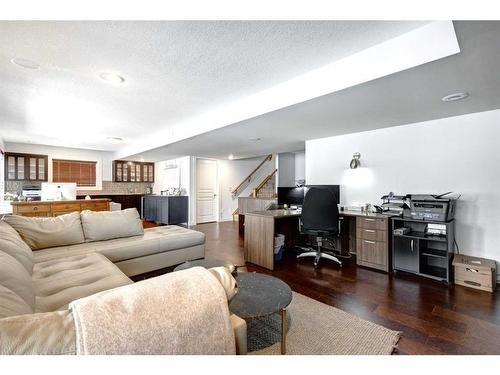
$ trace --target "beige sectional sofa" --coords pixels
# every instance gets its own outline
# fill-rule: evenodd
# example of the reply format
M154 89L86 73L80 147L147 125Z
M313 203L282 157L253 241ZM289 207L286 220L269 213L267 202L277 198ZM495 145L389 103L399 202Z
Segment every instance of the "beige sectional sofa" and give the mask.
M87 212L67 214L56 218L28 218L16 216L7 216L0 223L0 353L25 354L47 354L72 353L74 334L71 329L72 318L67 306L73 301L103 291L131 284L130 276L181 263L186 260L203 258L205 237L203 233L175 226L160 227L143 230L137 211L125 210L118 214L112 212L94 213ZM237 345L242 353L246 350L246 324L240 319L232 315L231 322L236 329ZM60 245L44 248L45 243ZM122 237L113 239L113 231ZM113 220L117 217L112 214L120 215L113 225Z

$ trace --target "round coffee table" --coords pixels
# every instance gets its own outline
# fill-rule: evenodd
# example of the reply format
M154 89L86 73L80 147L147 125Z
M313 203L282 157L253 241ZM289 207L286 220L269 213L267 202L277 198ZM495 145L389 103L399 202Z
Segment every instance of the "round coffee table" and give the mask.
M227 266L231 265L230 263L219 260L199 259L200 260L191 261L187 261L181 264L174 268L174 271L178 271L188 269L193 267L198 266L209 269L210 268L216 267Z
M249 273L243 272L237 274L236 278L238 285L238 292L228 305L231 312L244 319L254 319L263 317L277 313L281 315L281 354L286 354L286 309L292 301L292 292L290 287L282 281L274 277L257 273Z

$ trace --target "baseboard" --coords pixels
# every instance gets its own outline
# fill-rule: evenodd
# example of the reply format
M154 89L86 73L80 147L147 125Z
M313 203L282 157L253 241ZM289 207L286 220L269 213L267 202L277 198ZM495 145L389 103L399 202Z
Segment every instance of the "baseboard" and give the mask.
M220 217L219 222L221 222L233 221L233 218L231 217L227 217L223 218L221 218Z

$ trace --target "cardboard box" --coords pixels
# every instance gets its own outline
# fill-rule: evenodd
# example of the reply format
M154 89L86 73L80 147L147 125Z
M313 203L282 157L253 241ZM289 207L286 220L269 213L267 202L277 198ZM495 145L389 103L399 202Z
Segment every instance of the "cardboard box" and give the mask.
M454 270L455 284L486 291L493 292L496 286L496 264L494 260L464 255L460 254L455 254L453 262Z

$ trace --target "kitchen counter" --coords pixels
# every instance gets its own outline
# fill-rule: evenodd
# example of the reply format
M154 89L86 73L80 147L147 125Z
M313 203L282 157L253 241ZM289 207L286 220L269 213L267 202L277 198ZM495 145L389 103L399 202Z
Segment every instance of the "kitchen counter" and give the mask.
M105 198L109 199L114 202L121 204L121 209L136 208L139 213L141 213L142 207L142 197L148 195L136 193L126 194L112 193L110 194L96 193L98 194L87 194L93 199L100 199ZM84 198L86 195L77 194L77 198Z
M92 197L95 196L106 196L104 197L111 196L138 196L151 195L153 194L137 193L102 193L99 192L95 193L85 193L83 194L79 193L77 194L77 198L82 197L82 199L86 196L88 195Z

